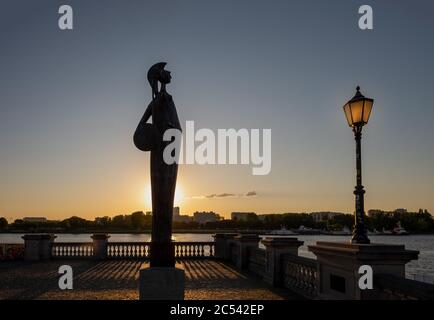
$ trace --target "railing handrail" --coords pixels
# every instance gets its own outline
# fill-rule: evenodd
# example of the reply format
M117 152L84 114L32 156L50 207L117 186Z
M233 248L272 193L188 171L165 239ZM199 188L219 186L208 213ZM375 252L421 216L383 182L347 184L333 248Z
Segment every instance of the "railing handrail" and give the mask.
M285 263L288 261L294 262L300 264L302 264L312 268L316 268L318 263L317 260L305 257L293 255L294 254L283 254L283 263Z
M69 245L74 246L81 245L85 246L83 245L88 245L92 246L94 244L91 242L53 242L52 245L54 246Z

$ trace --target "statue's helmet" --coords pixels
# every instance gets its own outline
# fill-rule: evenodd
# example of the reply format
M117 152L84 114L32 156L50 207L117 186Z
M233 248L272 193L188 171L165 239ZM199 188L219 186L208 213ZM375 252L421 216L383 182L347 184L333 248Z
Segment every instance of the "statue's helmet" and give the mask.
M155 64L148 70L147 77L148 80L152 89L152 97L154 98L158 92L158 83L161 73L164 69L167 63L165 62L160 62Z

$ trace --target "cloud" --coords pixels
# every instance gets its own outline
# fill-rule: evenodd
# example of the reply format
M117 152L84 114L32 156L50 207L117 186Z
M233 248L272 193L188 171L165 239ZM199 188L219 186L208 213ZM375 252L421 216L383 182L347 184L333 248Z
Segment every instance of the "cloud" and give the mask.
M215 194L207 195L206 198L221 198L230 197L234 197L237 195L230 193L223 193L221 194Z
M244 194L225 193L204 195L197 195L189 197L185 197L187 198L194 199L208 199L225 198L232 197L236 198L247 197L254 197L258 196L258 193L255 191L250 191Z

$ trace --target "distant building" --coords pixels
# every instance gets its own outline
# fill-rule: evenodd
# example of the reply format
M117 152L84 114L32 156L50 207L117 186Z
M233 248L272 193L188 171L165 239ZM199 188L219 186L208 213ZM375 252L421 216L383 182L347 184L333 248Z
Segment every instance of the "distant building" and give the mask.
M24 222L33 223L45 223L47 222L47 218L43 217L24 217L23 220Z
M252 212L232 212L231 215L231 220L243 221L247 221L250 219L256 219L257 217L256 213Z
M315 222L320 222L329 220L339 215L343 215L345 213L333 212L313 212L310 214Z
M210 212L194 212L193 216L193 220L196 222L203 224L209 222L215 222L220 220L220 216L216 213L212 211Z
M388 211L377 209L369 209L367 213L368 217L371 217L377 214L393 215L396 214L411 214L424 213L428 213L428 211L427 210L419 209L419 211L417 212L409 212L407 209L403 208L399 208L392 211Z
M174 207L173 210L173 216L179 216L180 214L180 207Z
M180 207L174 207L173 210L173 221L176 222L191 222L193 218L193 217L186 215L180 215ZM152 211L147 211L146 214L147 216L152 215Z
M368 209L367 216L370 217L371 217L377 214L386 213L382 210L378 209L370 209L369 211Z
M187 215L181 215L180 212L180 208L178 207L174 207L173 212L173 221L176 222L188 222L192 221L192 217Z
M280 214L259 214L261 215L257 215L258 219L261 221L265 221L267 217L280 216L282 215Z

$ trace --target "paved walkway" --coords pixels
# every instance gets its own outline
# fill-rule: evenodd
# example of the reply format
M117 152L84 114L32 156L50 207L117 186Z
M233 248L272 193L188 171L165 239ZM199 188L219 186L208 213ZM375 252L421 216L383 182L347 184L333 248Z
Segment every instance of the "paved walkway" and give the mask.
M69 260L61 261L57 260L46 262L31 263L19 262L0 262L0 299L91 299L95 300L104 299L138 299L138 272L141 267L146 266L147 262L126 260L116 261L105 261L101 262ZM288 299L294 298L287 290L273 288L254 275L239 272L232 267L221 262L212 260L190 260L177 263L177 267L184 269L186 273L186 299L234 300L239 299L267 300ZM74 289L62 291L58 287L58 267L65 264L71 266L74 271Z

